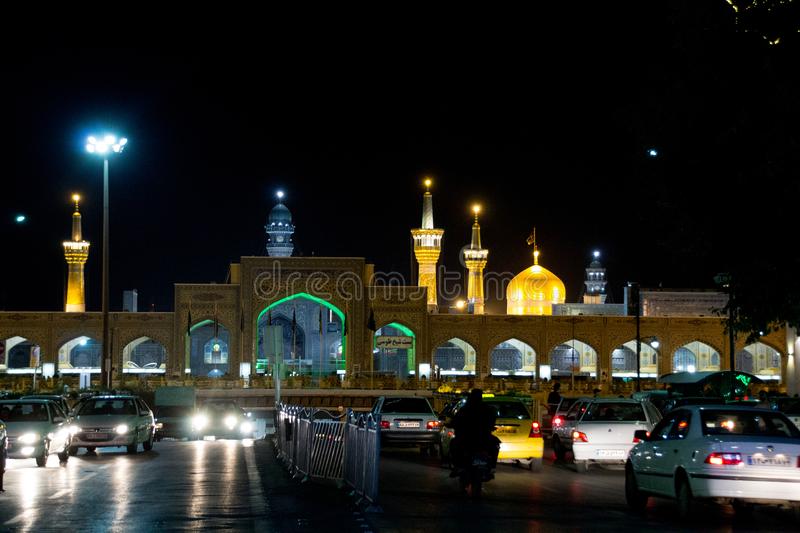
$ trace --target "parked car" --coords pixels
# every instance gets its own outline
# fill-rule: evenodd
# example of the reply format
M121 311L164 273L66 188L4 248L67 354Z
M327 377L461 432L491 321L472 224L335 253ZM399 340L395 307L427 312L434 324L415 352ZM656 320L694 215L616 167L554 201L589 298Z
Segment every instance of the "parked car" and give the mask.
M61 463L66 463L69 457L68 452L71 442L71 435L67 417L57 404L48 400L0 400L0 419L5 423L8 443L7 453L9 458L20 459L34 458L38 467L42 467L46 465L49 455L57 454Z
M75 431L69 453L75 455L79 448L86 448L89 453L100 447L110 447L125 446L129 454L137 453L139 443L147 452L153 448L155 426L153 413L143 400L133 395L99 395L83 399L73 412Z
M582 415L577 421L572 432L572 447L575 464L579 473L587 472L590 464L624 464L631 449L640 440L635 435L637 430L650 431L661 419L661 413L648 401L640 401L629 399L598 398L590 401Z
M215 399L205 401L192 419L192 431L193 437L199 439L207 437L220 438L251 438L254 430L254 425L247 413L233 400L227 399Z
M541 470L544 446L541 428L539 423L533 419L530 412L524 403L518 398L513 397L495 396L491 394L485 394L483 401L494 409L497 417L493 434L501 441L498 462L511 462L526 465L530 470L537 471ZM450 418L444 424L440 430L440 451L442 458L452 463L449 455L450 451L450 443L454 437L454 432L449 426L450 420L467 401L463 399L454 407Z
M750 513L753 504L764 503L793 507L796 513L800 510L800 470L797 466L800 455L800 431L784 414L768 410L737 406L687 406L669 413L649 434L641 429L636 436L642 441L634 447L626 464L625 488L628 505L636 511L643 511L650 496L673 498L678 501L679 515L688 517L698 499L714 499L732 503L737 512Z
M562 425L567 412L572 405L579 400L586 398L574 397L562 397L560 402L554 409L552 414L549 418L549 422L546 422L544 416L542 421L543 431L546 437L552 438L554 429Z
M577 421L583 413L591 400L590 398L577 398L570 406L561 418L558 424L553 426L552 446L557 460L564 461L568 451L572 450L572 432Z
M419 446L422 453L430 451L435 452L439 442L439 430L441 423L427 399L423 397L405 397L381 396L376 401L372 409L373 415L380 415L380 433L382 445Z

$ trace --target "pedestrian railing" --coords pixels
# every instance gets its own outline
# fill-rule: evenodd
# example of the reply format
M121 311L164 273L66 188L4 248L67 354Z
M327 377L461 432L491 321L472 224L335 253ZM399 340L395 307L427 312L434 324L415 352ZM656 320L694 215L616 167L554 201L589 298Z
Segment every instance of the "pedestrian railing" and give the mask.
M366 499L373 504L377 501L380 445L380 419L370 414L355 415L350 409L345 415L336 415L324 410L279 404L276 410L275 437L278 458L284 462L291 473L306 480L312 478L333 480L351 486L355 496Z

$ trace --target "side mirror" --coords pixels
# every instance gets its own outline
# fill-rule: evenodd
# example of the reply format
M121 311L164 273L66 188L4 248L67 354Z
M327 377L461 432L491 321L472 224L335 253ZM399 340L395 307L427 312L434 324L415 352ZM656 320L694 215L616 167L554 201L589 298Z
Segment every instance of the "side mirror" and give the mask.
M52 422L55 424L61 423L65 421L65 420L63 417L57 416L53 418Z
M642 442L645 442L650 440L650 433L646 430L636 430L634 433L634 439L637 439Z

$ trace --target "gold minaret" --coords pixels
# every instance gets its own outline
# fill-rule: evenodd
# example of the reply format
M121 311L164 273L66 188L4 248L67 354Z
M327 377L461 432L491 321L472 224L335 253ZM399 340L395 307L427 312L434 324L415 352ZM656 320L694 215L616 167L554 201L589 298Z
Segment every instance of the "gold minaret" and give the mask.
M427 308L429 312L437 312L437 291L436 264L440 254L442 237L445 230L434 228L431 188L432 181L429 177L424 182L426 189L423 200L422 224L420 228L411 230L414 242L414 250L418 265L418 285L427 288Z
M84 266L88 258L90 243L83 240L82 236L81 215L79 209L80 195L74 194L71 199L75 202L75 210L72 216L72 240L63 242L65 258L68 265L68 282L65 308L65 312L85 312L84 270Z
M463 251L465 262L469 272L468 281L468 289L467 294L469 310L472 314L484 314L485 303L484 300L483 271L486 265L488 256L488 250L481 247L480 229L478 218L481 208L478 204L472 207L475 219L472 228L472 233L470 246Z

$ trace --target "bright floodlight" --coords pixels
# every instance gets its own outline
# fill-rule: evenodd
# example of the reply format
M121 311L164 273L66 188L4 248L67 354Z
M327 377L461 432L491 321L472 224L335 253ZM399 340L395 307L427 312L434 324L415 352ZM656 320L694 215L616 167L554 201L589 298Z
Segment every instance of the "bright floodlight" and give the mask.
M661 343L657 340L653 340L650 344L652 348L656 349L659 348L660 344Z
M600 251L596 250L593 252L593 256L596 258L599 258L600 254Z
M284 192L280 190L276 192L276 194L279 199L282 199L284 196Z
M26 220L26 216L21 214L15 217L15 221L18 223L24 223Z
M103 137L102 140L98 140L95 136L89 136L87 139L86 149L88 153L106 154L110 150L116 153L121 153L124 147L127 143L127 139L123 137L118 139L113 135L108 134Z
M650 148L647 152L650 157L657 157L658 155L658 151L654 148Z

